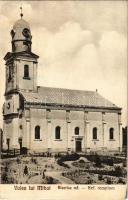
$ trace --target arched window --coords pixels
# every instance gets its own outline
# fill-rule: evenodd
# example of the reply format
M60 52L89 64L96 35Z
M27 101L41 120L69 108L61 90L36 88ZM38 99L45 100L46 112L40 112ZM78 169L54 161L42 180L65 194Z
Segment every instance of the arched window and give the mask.
M109 131L109 138L110 140L114 139L114 128L110 128Z
M29 65L24 65L24 78L29 78Z
M10 64L9 69L8 82L12 79L12 66Z
M75 130L75 135L79 135L79 127L76 127Z
M95 126L93 129L93 139L97 139L97 128Z
M36 126L35 129L35 139L40 139L40 126Z
M55 129L55 139L60 139L60 127L58 125Z

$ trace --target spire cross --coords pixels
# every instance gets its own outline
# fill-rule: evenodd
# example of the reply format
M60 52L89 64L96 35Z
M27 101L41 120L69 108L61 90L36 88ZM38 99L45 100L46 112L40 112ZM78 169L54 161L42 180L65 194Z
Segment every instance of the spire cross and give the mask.
M23 15L22 10L22 6L20 8L21 12L20 15L22 20Z

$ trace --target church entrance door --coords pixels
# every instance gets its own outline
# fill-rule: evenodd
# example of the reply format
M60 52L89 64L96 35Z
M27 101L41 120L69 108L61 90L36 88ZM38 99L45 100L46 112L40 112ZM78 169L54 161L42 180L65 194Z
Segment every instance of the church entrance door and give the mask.
M82 150L82 148L81 141L77 140L76 141L76 152L81 152Z

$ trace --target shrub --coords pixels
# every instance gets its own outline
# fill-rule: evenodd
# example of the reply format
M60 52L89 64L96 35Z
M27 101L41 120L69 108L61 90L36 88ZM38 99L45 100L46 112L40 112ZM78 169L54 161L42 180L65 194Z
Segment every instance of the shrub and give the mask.
M18 165L19 164L21 163L21 162L19 158L18 157L16 161Z
M107 182L105 183L110 184L112 183L112 182L110 177L107 177Z
M8 172L8 167L6 165L5 170L5 172Z
M79 159L79 155L75 153L73 154L69 154L61 156L60 157L57 161L57 163L61 166L68 168L71 168L66 164L63 162L67 161L74 161L78 159Z
M75 153L73 154L69 154L61 156L61 160L64 161L74 161L78 159L79 159L79 155Z
M96 156L96 160L95 163L96 167L101 167L102 165L101 164L101 160L99 156Z
M88 177L87 184L92 184L93 182L92 178L91 180L90 177Z
M26 155L28 151L29 150L25 147L22 147L21 150L21 154L25 154Z
M2 183L7 183L8 182L8 178L7 173L3 173L1 177Z
M125 181L121 178L119 178L118 183L121 184L125 184Z
M85 161L81 159L80 161L79 159L79 163L85 163Z
M71 168L66 164L60 159L58 159L57 162L57 164L66 168Z
M103 180L103 176L99 174L98 177L99 180Z
M113 159L109 159L107 163L108 165L113 166Z
M125 161L123 161L123 167L127 167L127 162Z
M51 177L46 177L47 183L48 184L54 184L59 181L55 180Z
M66 173L62 172L62 176L65 176L65 174Z
M115 169L115 175L119 177L120 176L122 176L123 172L122 168L120 166L116 166Z
M101 160L101 162L108 165L113 166L112 162L113 163L119 163L123 162L124 159L116 157L101 155L95 154L97 155L87 155L83 156L86 157L89 161L94 162L96 162L96 157L98 156Z

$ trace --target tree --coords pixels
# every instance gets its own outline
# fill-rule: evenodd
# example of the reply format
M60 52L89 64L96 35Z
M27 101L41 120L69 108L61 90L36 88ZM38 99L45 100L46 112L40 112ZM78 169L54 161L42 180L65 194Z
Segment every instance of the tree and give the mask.
M124 128L122 128L123 134L123 146L127 146L127 137L128 127L127 126Z
M99 156L97 154L95 163L96 167L101 167L101 160Z

